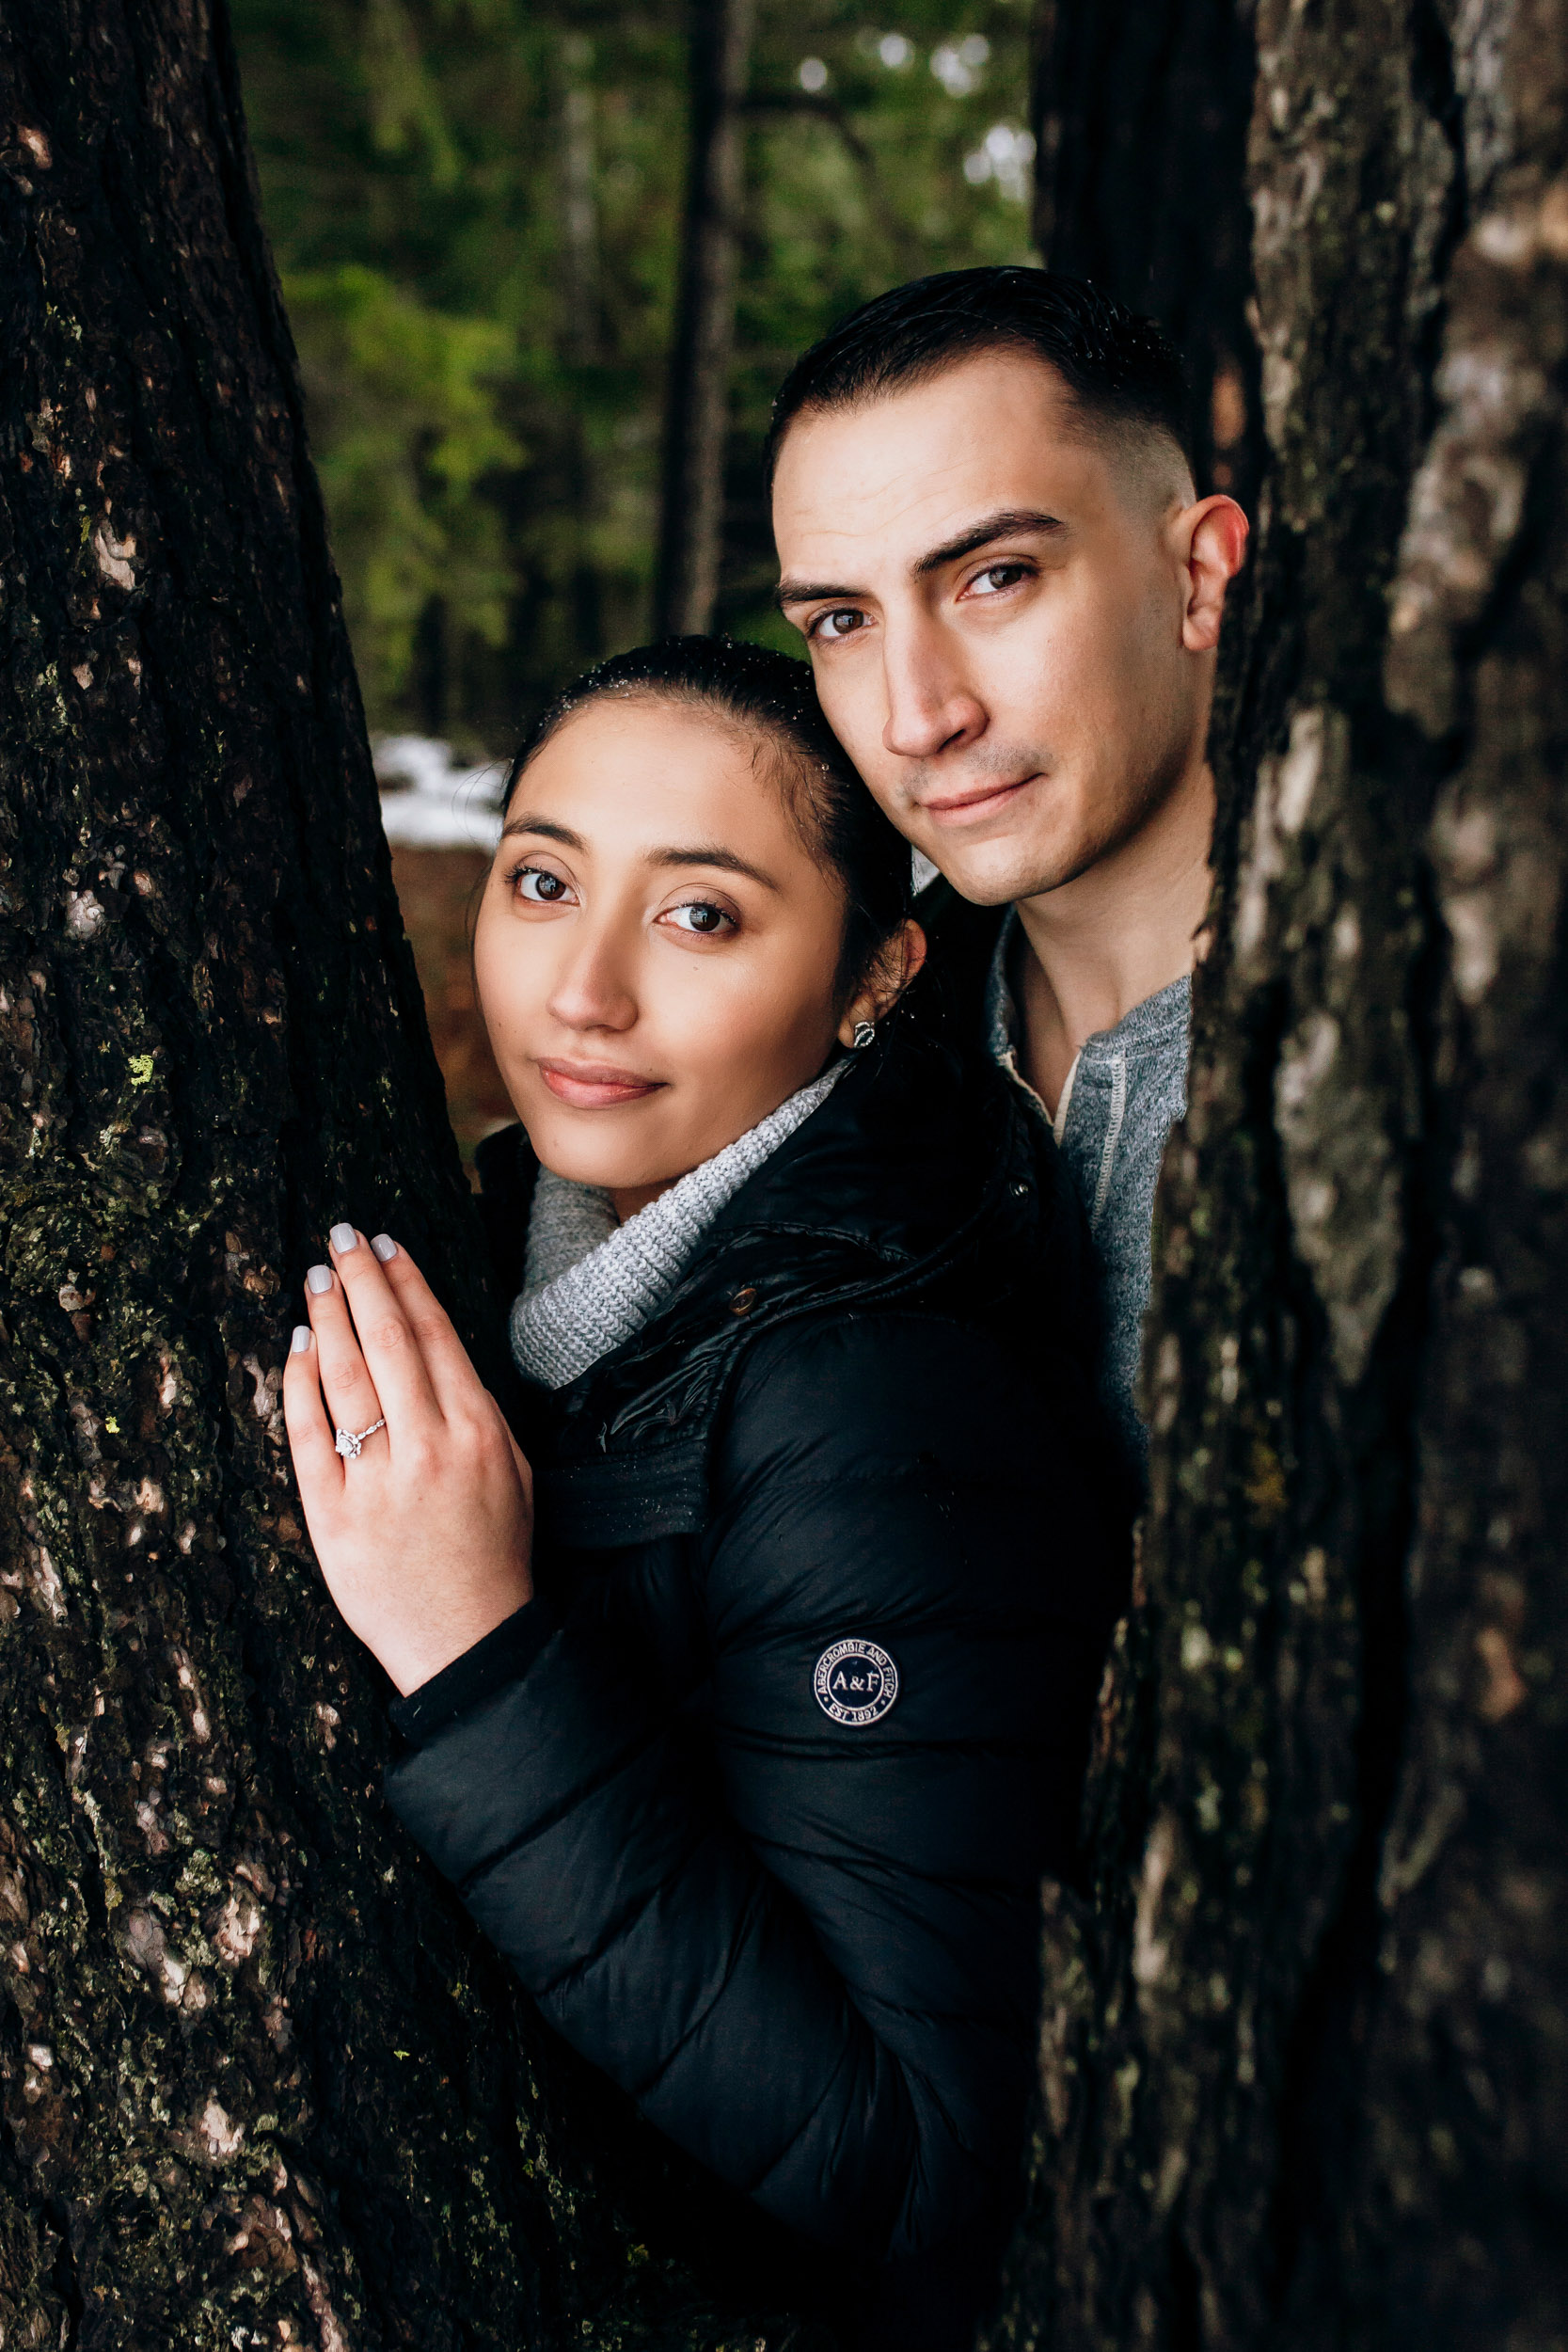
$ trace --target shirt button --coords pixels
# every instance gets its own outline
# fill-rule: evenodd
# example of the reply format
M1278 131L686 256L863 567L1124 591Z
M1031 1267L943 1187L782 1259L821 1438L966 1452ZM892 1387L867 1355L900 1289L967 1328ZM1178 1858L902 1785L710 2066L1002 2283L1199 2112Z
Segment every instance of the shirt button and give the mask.
M743 1316L750 1312L756 1301L757 1294L755 1288L747 1286L735 1293L730 1303L730 1310L736 1316Z

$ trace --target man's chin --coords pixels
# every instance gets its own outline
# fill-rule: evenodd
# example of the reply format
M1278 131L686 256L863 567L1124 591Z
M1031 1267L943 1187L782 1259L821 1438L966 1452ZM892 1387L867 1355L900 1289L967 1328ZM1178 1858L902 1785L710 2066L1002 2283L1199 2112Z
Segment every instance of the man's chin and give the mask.
M1055 888L1071 875L1072 866L1059 856L1053 858L1014 841L964 844L949 835L934 839L923 837L914 844L960 898L981 907L1000 906Z

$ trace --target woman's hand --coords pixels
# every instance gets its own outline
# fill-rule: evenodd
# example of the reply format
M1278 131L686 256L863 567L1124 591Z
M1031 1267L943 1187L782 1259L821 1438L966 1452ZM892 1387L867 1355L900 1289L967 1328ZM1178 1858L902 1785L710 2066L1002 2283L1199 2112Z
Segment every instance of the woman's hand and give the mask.
M311 1540L333 1600L404 1695L429 1679L531 1598L532 1478L497 1405L482 1385L448 1318L407 1255L383 1234L372 1244L346 1223L331 1229L332 1266L314 1266L306 1279L309 1326L296 1328L285 1372L283 1399L289 1440ZM384 1418L385 1425L364 1438L357 1456L338 1454L336 1431L357 1436Z

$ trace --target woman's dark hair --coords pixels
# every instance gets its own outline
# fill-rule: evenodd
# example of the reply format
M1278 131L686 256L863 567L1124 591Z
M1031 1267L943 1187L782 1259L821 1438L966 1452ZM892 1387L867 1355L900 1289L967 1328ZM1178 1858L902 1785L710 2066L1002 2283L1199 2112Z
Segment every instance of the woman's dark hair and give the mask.
M516 753L506 780L503 809L509 809L525 769L563 723L587 704L605 697L680 702L705 708L754 737L773 755L776 779L790 813L812 852L837 875L847 898L847 920L835 979L835 1001L847 1003L865 978L879 952L911 912L912 886L911 848L883 816L822 717L808 664L769 649L726 639L693 635L672 638L611 657L587 673L542 712Z

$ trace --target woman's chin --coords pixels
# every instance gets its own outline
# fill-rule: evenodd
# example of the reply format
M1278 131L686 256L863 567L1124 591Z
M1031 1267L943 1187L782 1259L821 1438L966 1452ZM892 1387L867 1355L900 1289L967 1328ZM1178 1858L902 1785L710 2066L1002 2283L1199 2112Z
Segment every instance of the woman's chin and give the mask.
M597 1189L622 1194L664 1185L675 1179L662 1165L665 1154L650 1155L645 1148L639 1150L629 1137L616 1137L605 1130L619 1116L623 1120L627 1114L591 1113L562 1118L558 1105L551 1105L551 1113L523 1120L530 1140L540 1166L562 1180Z

